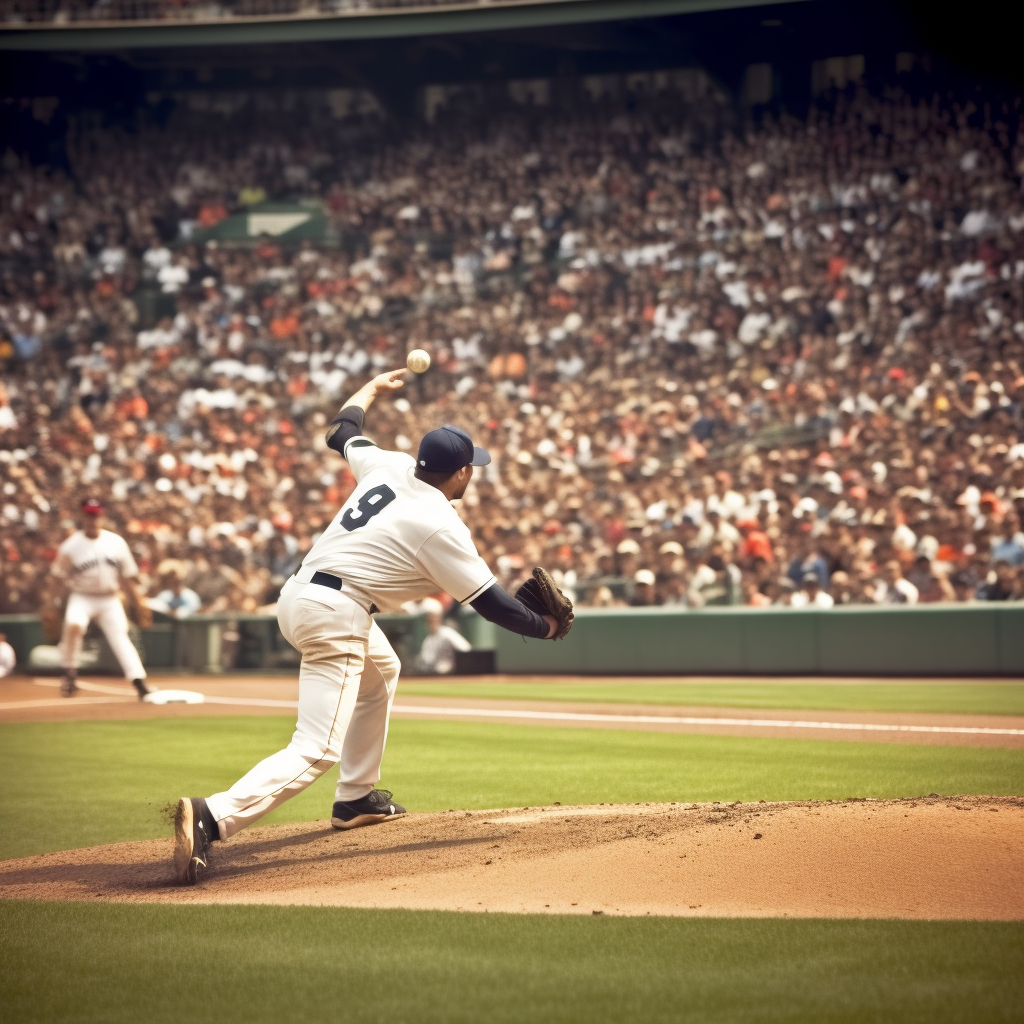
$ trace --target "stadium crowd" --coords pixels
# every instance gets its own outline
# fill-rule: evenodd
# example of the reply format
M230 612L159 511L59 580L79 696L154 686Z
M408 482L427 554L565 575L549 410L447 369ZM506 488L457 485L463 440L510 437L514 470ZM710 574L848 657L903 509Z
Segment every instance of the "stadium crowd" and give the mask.
M432 352L434 366L368 417L368 430L381 445L412 451L425 430L447 420L464 426L495 455L461 503L481 550L508 588L544 563L582 603L773 606L1024 599L1024 145L1015 110L961 96L917 98L894 87L877 94L851 89L797 117L781 114L747 122L713 92L689 101L670 89L644 96L607 96L544 107L451 107L414 131L368 114L335 119L327 102L280 108L140 110L131 130L75 120L49 163L6 150L0 180L0 476L0 612L34 610L50 562L84 495L99 496L136 553L148 592L182 612L265 608L354 485L346 464L324 445L324 427L347 393L418 346ZM329 217L329 241L289 244L266 235L247 247L204 241L204 231L267 198L318 200Z

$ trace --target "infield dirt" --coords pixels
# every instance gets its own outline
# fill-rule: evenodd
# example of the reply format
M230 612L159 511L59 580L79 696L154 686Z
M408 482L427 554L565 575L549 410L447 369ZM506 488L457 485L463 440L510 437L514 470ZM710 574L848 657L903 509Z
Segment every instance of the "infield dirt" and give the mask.
M170 839L134 842L0 862L0 898L131 902L277 904L574 914L1024 920L1024 798L933 798L912 800L737 804L643 804L415 814L352 832L335 832L324 822L254 828L214 848L211 874L199 887L179 888L169 882Z

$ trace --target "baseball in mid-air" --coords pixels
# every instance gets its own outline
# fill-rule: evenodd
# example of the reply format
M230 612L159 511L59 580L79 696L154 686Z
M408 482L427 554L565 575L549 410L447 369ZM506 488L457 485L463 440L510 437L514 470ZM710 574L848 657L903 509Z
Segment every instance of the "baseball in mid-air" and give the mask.
M407 367L412 371L417 374L425 372L429 368L431 361L430 355L424 349L414 349L408 353L406 363Z

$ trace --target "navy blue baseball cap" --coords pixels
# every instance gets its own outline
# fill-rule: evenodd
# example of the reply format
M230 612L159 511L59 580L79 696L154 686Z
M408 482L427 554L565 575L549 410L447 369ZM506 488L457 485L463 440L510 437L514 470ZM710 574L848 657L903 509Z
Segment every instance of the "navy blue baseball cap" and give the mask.
M489 453L482 448L474 446L471 436L460 427L449 424L430 431L422 437L417 456L417 465L428 472L452 473L468 465L479 466L490 464L491 460Z

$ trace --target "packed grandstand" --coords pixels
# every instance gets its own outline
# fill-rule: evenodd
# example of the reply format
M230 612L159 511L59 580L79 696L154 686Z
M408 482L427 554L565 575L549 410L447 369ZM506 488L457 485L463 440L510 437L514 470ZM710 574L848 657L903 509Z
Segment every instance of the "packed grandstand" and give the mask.
M380 444L411 451L425 429L451 420L495 454L462 504L483 553L508 588L543 563L582 604L811 605L1024 599L1024 209L1020 203L1024 148L1018 108L968 94L853 88L814 103L806 114L749 118L708 83L683 91L672 73L582 87L571 105L474 104L473 89L453 90L416 129L384 118L371 100L324 95L157 97L115 125L51 111L46 156L9 147L0 160L0 475L0 612L34 611L46 571L85 494L99 495L134 549L150 593L186 584L208 612L265 608L354 485L345 463L324 445L325 424L348 393L419 346L433 353L433 369L371 412L367 428ZM241 217L255 237L247 243L225 229Z

